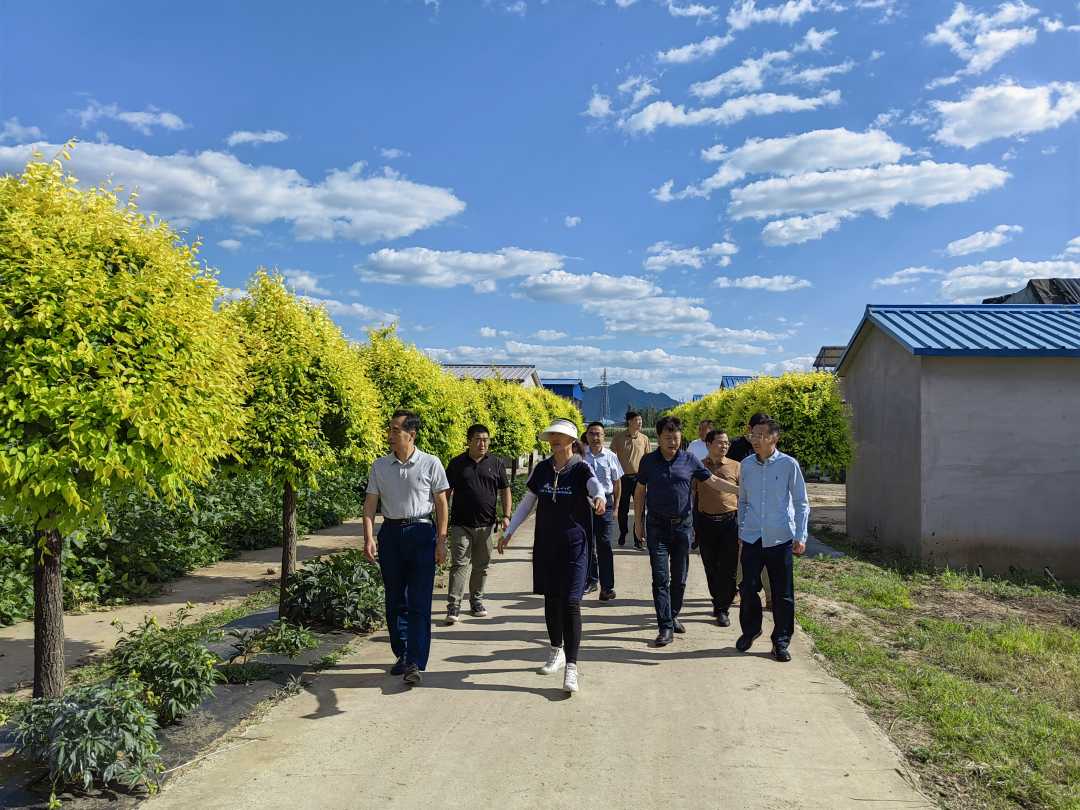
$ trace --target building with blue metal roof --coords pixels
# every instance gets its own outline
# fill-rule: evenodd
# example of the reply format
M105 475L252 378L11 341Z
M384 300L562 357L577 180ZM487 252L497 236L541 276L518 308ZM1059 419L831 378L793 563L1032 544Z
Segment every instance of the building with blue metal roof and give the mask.
M756 378L754 376L734 375L722 375L720 389L723 390L731 389L751 381Z
M1004 571L1012 567L1040 571L1048 567L1057 577L1080 581L1080 521L1076 519L1080 479L1080 306L1040 305L868 305L837 367L852 426L856 454L847 474L847 531L851 536L902 549L913 556L941 565Z
M579 378L546 378L541 378L541 383L543 387L548 389L560 396L572 401L580 411L583 405L584 391L583 381Z

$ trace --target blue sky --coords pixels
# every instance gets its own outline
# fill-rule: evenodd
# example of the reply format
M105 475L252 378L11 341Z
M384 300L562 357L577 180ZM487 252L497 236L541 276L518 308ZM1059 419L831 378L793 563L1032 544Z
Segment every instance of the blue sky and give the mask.
M360 339L371 324L397 320L401 334L441 360L535 363L545 375L579 375L592 385L606 366L612 377L682 398L718 387L720 374L804 368L821 345L847 342L866 303L971 301L1021 287L1029 277L1080 276L1080 8L1074 0L966 4L867 0L668 0L429 2L403 0L330 5L189 3L153 11L131 4L0 5L0 171L18 171L34 143L52 145L79 137L72 168L83 181L113 180L140 190L141 202L204 240L203 258L235 289L259 266L280 268L299 292L324 303L349 335Z

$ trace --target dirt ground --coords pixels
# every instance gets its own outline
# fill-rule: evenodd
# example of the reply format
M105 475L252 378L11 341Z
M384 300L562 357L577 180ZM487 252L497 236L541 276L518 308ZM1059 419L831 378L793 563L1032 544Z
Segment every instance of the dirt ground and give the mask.
M811 504L811 525L819 525L841 533L846 533L846 486L842 484L820 483L807 483L808 492Z

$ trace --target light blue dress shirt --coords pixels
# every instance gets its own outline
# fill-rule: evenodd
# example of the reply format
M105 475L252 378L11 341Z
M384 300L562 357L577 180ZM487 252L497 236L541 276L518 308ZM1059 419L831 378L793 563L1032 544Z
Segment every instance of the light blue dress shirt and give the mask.
M738 509L739 537L745 542L754 543L761 539L763 547L775 546L794 540L800 542L806 542L810 509L805 482L800 466L794 458L777 450L762 463L755 453L745 458L741 463Z
M585 450L585 461L589 464L600 484L605 496L613 496L615 482L621 479L624 473L616 454L605 448L598 454L594 455L588 446Z

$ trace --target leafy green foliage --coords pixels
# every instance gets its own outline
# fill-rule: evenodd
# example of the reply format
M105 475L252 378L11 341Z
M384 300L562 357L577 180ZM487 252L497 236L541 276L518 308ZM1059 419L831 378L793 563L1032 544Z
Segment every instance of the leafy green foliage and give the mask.
M114 191L104 187L81 191L57 161L29 163L21 176L0 177L0 512L29 529L58 529L63 535L104 520L108 492L135 487L174 499L187 494L188 482L207 479L215 459L228 455L245 419L243 351L229 324L214 311L218 283L196 260L198 245L185 245L168 225L138 213L133 200L121 207Z
M830 472L837 472L851 462L853 450L849 424L835 377L827 373L791 373L776 377L762 377L732 389L716 391L697 402L679 406L670 412L681 419L686 427L684 432L693 431L702 419L712 419L714 427L726 429L733 436L743 435L750 416L757 411L767 413L780 423L782 430L780 448L807 467L817 467Z
M318 646L318 640L314 633L302 624L295 624L279 619L272 623L263 631L261 641L262 649L273 654L294 658L304 651Z
M154 617L145 617L143 622L119 641L110 655L110 669L119 679L128 678L138 679L144 686L144 699L147 705L156 710L159 722L166 724L174 722L191 711L212 692L216 677L214 668L219 659L204 646L209 634L201 627L184 625L191 610L188 606L178 611L170 625L163 628Z
M154 789L163 767L160 760L154 713L143 702L144 685L134 679L121 679L113 683L106 682L71 690L59 699L36 699L20 706L15 713L14 735L16 750L48 766L53 787L76 783L87 790L97 781L106 783L121 782L132 788L141 784Z
M379 627L384 621L384 591L379 567L368 561L360 549L351 549L345 552L312 560L294 574L287 583L285 600L286 616L292 621L324 624L332 627L362 631L368 631Z
M519 458L532 450L536 443L535 427L525 389L517 384L487 379L473 383L485 399L491 420L486 423L492 432L490 452L494 455L510 459Z
M452 456L462 453L466 445L466 431L469 424L469 406L465 400L463 386L414 346L401 342L393 327L369 332L369 343L360 350L366 372L381 396L381 414L384 427L389 421L390 416L396 409L406 409L416 412L422 421L417 438L417 446L439 457L445 465Z

